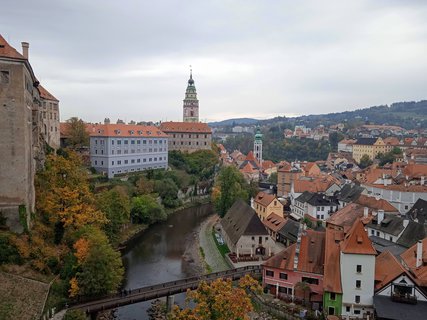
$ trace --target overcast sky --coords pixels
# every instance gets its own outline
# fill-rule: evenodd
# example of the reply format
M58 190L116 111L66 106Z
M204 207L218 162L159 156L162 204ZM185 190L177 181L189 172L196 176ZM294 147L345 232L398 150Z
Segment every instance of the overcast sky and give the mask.
M200 117L204 122L235 117L254 117L263 119L275 116L336 112L401 101L427 99L427 1L394 0L338 1L211 0L167 0L148 1L144 0L2 0L0 7L0 33L20 52L21 41L30 41L30 61L40 82L60 100L62 121L76 115L87 121L101 121L105 118L131 120L182 120L182 104L191 64L200 103Z

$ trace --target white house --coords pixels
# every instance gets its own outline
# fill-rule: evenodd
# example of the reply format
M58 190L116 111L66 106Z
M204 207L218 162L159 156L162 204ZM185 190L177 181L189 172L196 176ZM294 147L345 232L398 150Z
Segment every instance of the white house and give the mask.
M329 219L330 215L338 210L339 206L338 200L333 196L327 196L323 194L319 193L305 192L295 199L294 204L291 209L294 218L298 220L304 217L305 213L316 219L324 221L324 220Z
M342 299L342 316L357 317L361 318L368 315L373 315L373 303L375 272L375 259L376 251L365 230L362 222L358 219L345 237L341 245L340 262L340 266L342 289L343 294Z

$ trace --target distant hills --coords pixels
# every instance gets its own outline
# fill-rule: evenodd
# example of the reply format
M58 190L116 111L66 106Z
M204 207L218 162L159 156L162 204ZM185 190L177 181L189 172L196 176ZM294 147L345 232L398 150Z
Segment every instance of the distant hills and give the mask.
M422 101L400 102L394 103L389 106L387 105L376 106L349 111L334 113L314 115L310 115L288 118L284 117L280 117L264 120L260 120L249 118L242 118L230 119L217 122L212 122L208 124L213 127L260 124L261 125L270 125L276 123L284 123L293 126L297 124L304 124L309 127L313 127L320 124L329 125L345 122L352 124L365 123L396 125L409 129L418 128L427 128L427 100L420 100Z

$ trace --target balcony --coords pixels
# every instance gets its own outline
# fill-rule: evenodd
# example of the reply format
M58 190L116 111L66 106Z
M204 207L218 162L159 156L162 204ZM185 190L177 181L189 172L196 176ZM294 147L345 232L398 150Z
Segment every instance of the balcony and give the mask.
M391 298L392 301L395 302L411 304L417 304L417 300L416 296L408 294L409 293L404 294L392 293Z

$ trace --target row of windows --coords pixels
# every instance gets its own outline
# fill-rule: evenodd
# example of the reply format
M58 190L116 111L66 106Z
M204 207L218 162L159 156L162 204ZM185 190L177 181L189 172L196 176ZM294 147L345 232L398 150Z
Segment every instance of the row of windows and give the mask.
M148 150L146 149L142 149L142 153L161 152L165 152L168 150L165 148L149 148ZM111 150L111 154L118 154L118 155L122 154L122 150ZM130 152L132 154L137 153L141 153L141 149L131 149ZM123 150L123 154L129 154L129 150ZM99 154L104 154L104 150L102 149L100 151L101 153ZM98 150L96 148L95 150L95 154L98 154Z
M188 134L188 138L197 138L195 139L199 138L199 134ZM174 138L181 136L179 137L184 138L184 134L173 134L173 138ZM200 136L204 137L206 139L208 135L206 134Z
M142 162L140 158L136 159L130 159L130 164L139 163L144 162L142 163L151 162L155 162L159 161L166 160L166 157L158 157L160 158L155 157L154 158L142 159ZM124 164L129 164L129 160L127 158L126 160L118 160L116 161L117 165L121 165L123 161ZM111 165L114 166L115 164L115 160L111 161ZM98 165L98 161L96 159L93 164ZM104 161L100 161L100 165L104 165Z
M150 158L146 159L147 158L142 159L143 164L144 163L148 161L149 162L153 162L159 161L166 160L166 157L158 157L160 158L155 157L154 158ZM137 159L131 159L130 162L132 164L137 163L141 163L141 159L139 158ZM121 165L122 164L122 160L117 160L117 165ZM129 160L123 160L124 165L125 164L129 164ZM113 167L115 165L115 161L113 159L112 164Z
M300 279L302 279L301 281L309 284L313 284L318 285L319 283L319 279L307 277L303 277ZM279 275L280 279L288 280L288 275L285 273L280 272ZM266 276L269 277L274 277L274 271L270 270L266 270Z
M183 140L182 142L181 140L180 145L192 145L191 141L187 142L189 143L185 142L185 144ZM195 144L196 145L197 145L198 147L199 143L197 140ZM175 145L177 144L174 140L172 144ZM205 147L207 144L207 142L204 142Z
M128 145L130 141L130 144L141 144L141 140L142 142L142 144L161 144L166 143L166 140L154 140L148 139L150 140L144 139L135 139L127 140L129 139L119 140L121 139L116 140L112 139L114 140L111 140L111 145L116 145L114 144L121 145L123 141L123 144ZM99 144L98 143L98 139L94 139L95 145ZM100 141L101 146L103 143L104 145L104 141L102 138Z

